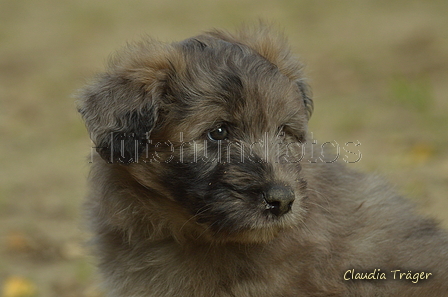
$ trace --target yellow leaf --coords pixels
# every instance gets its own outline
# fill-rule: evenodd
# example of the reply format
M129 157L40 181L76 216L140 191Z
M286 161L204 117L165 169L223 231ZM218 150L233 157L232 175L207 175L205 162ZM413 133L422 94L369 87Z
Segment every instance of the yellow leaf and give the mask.
M434 155L434 149L431 145L424 143L419 143L415 145L414 145L410 152L411 160L413 163L422 164L420 163L425 163L428 159Z
M30 281L24 278L16 276L11 276L5 280L3 288L2 297L31 297L36 295L36 288L34 284Z

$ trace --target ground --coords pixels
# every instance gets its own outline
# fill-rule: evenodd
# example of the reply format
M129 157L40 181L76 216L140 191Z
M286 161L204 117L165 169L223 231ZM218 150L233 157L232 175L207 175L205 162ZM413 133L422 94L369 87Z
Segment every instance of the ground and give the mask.
M310 123L310 130L318 144L329 142L340 147L341 163L347 153L342 148L347 142L360 143L361 160L347 165L360 170L381 174L395 184L398 191L420 204L422 213L437 217L444 227L448 227L448 29L448 2L444 0L418 1L328 1L270 1L266 0L180 1L168 0L136 1L112 1L0 0L0 262L0 297L101 297L93 262L84 245L88 237L80 208L85 193L91 144L82 122L76 111L73 94L96 72L101 70L112 52L127 42L149 35L164 41L179 40L213 27L233 29L243 22L254 23L259 18L269 19L285 30L294 50L304 61L315 101L315 111Z

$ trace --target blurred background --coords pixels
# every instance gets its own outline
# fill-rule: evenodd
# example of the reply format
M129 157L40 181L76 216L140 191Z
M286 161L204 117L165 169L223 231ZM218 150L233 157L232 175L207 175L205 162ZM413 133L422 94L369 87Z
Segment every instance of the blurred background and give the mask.
M285 31L295 52L305 64L315 103L315 111L310 123L310 129L316 142L336 141L342 146L347 142L359 142L358 150L362 153L361 161L347 165L360 170L380 173L396 185L397 190L420 204L422 212L436 217L448 228L448 2L444 0L409 1L401 0L316 1L306 0L271 1L267 0L214 0L202 1L146 0L110 1L0 0L0 297L92 297L101 296L93 260L83 246L88 234L85 229L80 206L85 195L91 145L83 123L76 111L73 94L97 72L102 70L110 54L128 42L148 35L167 42L184 39L213 27L233 29L243 22L254 23L260 18L272 21Z

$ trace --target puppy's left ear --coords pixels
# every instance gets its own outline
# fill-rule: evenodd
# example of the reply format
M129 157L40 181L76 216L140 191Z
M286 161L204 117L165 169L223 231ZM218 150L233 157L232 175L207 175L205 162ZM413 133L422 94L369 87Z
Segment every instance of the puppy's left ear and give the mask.
M303 74L303 64L296 58L292 54L286 38L283 33L274 30L272 26L262 22L256 27L252 28L248 27L244 27L237 33L239 41L240 42L249 46L269 61L277 66L281 72L285 75L292 81L296 82L298 86L304 103L308 118L310 118L314 110L314 106L310 91Z
M179 54L172 46L153 41L147 41L136 44L129 45L112 59L106 72L98 76L96 80L79 93L78 110L81 114L99 155L109 163L129 163L136 162L139 156L145 149L147 139L159 120L159 108L163 98L167 76L180 61Z
M309 87L303 79L297 81L297 84L299 88L305 107L307 114L308 120L309 120L314 110L314 103L312 98L311 97L311 92L309 89Z
M303 64L291 54L290 47L285 36L280 32L274 30L272 26L261 21L257 26L243 26L235 35L228 32L215 30L207 33L217 38L230 42L243 44L251 48L270 62L278 67L278 69L292 81L297 83L302 97L308 118L312 115L314 107L310 92L303 73Z

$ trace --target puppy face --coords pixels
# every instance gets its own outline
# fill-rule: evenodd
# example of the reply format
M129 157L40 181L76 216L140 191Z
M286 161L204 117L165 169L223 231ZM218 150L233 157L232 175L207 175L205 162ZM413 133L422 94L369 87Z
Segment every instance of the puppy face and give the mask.
M255 30L244 30L235 35L218 31L210 32L175 44L167 45L151 41L131 46L112 62L108 72L99 77L97 82L84 90L79 109L85 120L99 154L109 166L119 166L156 197L155 202L173 230L188 232L187 224L205 239L220 241L260 242L270 240L282 229L292 225L302 218L304 211L305 183L300 177L300 161L307 123L313 107L301 75L301 65L291 57L284 40L271 33L267 27Z

